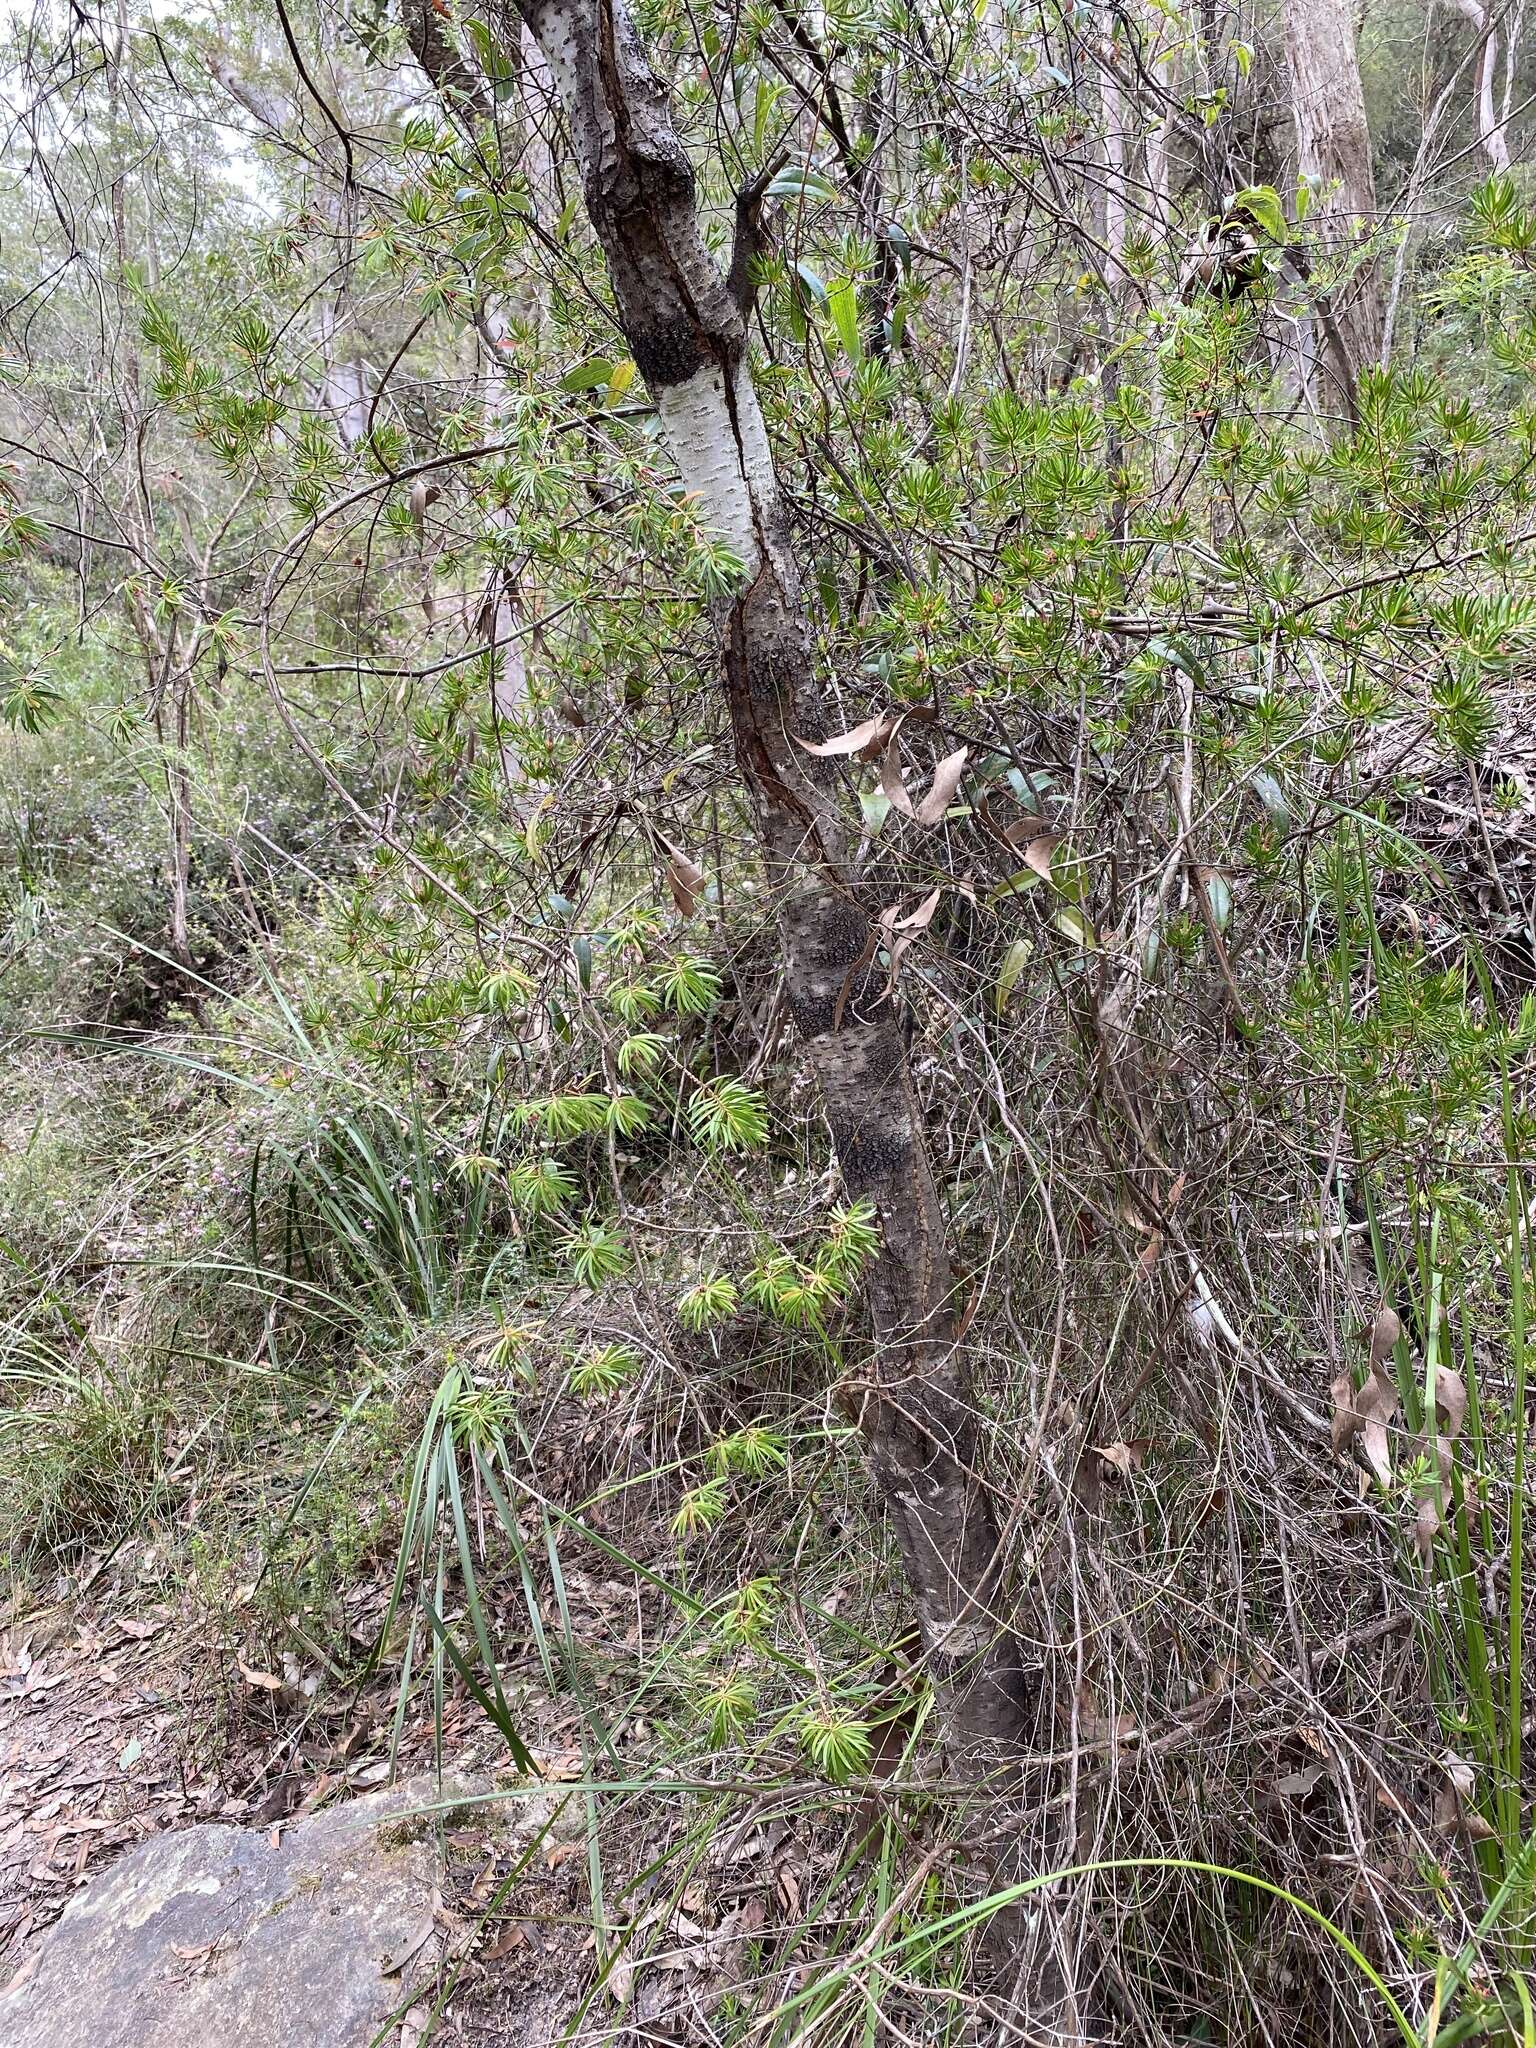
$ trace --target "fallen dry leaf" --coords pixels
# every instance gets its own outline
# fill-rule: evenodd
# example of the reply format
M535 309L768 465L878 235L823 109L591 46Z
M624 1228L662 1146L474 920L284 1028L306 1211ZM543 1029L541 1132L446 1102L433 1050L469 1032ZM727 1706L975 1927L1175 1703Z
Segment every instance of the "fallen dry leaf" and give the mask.
M483 1961L500 1961L528 1944L528 1937L522 1922L515 1922L500 1934L495 1942L483 1953Z
M1451 1444L1446 1436L1436 1436L1435 1448L1436 1477L1428 1482L1415 1510L1414 1541L1421 1559L1428 1560L1435 1536L1444 1525L1443 1502L1450 1481L1454 1457Z
M1341 1455L1357 1440L1367 1466L1382 1485L1390 1482L1391 1467L1387 1429L1397 1410L1397 1389L1380 1369L1380 1362L1374 1359L1363 1387L1355 1390L1352 1370L1345 1368L1332 1383L1333 1413L1329 1429L1335 1454Z
M880 788L894 809L907 816L913 816L914 807L902 776L896 733L894 729L881 757Z
M284 1682L281 1676L248 1665L237 1654L236 1661L242 1677L254 1688L278 1692L282 1690Z
M1454 1441L1460 1434L1467 1413L1468 1397L1466 1385L1460 1374L1448 1368L1436 1367L1436 1407L1446 1437Z
M1402 1334L1402 1327L1399 1317L1389 1305L1384 1304L1377 1314L1372 1326L1370 1338L1370 1361L1373 1366L1379 1366L1394 1349Z
M1277 1779L1275 1789L1282 1797L1305 1797L1326 1777L1326 1769L1322 1764L1306 1765Z
M704 870L678 848L671 848L667 871L668 883L676 907L685 921L693 916L705 884Z

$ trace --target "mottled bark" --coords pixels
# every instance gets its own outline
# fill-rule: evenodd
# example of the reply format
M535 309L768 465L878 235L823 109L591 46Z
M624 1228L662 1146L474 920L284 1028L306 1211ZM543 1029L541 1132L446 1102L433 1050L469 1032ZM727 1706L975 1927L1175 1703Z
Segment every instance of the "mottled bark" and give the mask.
M977 1426L955 1343L954 1295L943 1221L901 1032L873 959L870 919L849 876L834 773L795 741L824 735L827 724L787 521L747 360L744 313L700 233L692 168L629 18L613 0L520 0L521 14L546 56L567 116L591 220L606 257L628 346L654 398L674 459L704 523L742 559L740 593L719 608L722 677L741 774L776 907L788 998L815 1069L848 1192L874 1203L883 1241L870 1281L877 1364L863 1416L871 1461L895 1527L954 1761L969 1770L1011 1769L1036 1733L1034 1697L1004 1618L995 1613L998 1536L991 1501L976 1476Z
M1371 148L1356 50L1351 0L1285 0L1285 39L1300 170L1314 194L1309 223L1326 249L1337 255L1368 241L1375 229L1377 211ZM1320 308L1321 356L1342 397L1352 407L1354 381L1360 370L1378 360L1382 336L1382 288L1378 262L1368 253Z

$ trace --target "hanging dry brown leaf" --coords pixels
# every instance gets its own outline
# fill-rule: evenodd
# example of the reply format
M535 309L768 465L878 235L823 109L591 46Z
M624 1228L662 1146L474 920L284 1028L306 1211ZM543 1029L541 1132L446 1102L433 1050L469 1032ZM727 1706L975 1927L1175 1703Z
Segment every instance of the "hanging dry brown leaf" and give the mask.
M656 842L668 857L667 879L668 885L679 913L686 920L692 917L707 880L703 869L684 848L660 831L655 831Z
M906 917L899 914L899 904L890 905L880 914L878 925L889 952L890 978L888 989L893 988L901 958L914 939L930 924L942 895L942 887L936 887ZM873 952L872 943L866 951Z
M1320 1764L1304 1766L1277 1779L1275 1789L1280 1796L1290 1798L1304 1797L1311 1793L1327 1774L1325 1767Z
M1024 859L1027 867L1048 883L1051 879L1051 863L1055 850L1061 843L1059 835L1047 833L1031 839L1024 849Z
M1362 1420L1356 1407L1356 1392L1352 1370L1346 1366L1331 1383L1330 1392L1333 1405L1330 1429L1332 1448L1336 1455L1343 1455L1361 1426Z
M1402 1334L1402 1327L1399 1317L1390 1306L1384 1304L1378 1312L1373 1323L1370 1335L1370 1359L1373 1367L1380 1365L1393 1351Z
M674 854L668 862L668 881L675 904L681 916L686 920L693 916L705 881L704 872L696 863Z
M1391 1468L1388 1427L1398 1411L1396 1388L1380 1374L1373 1372L1357 1400L1357 1407L1364 1416L1360 1439L1362 1452L1372 1473L1383 1487L1390 1482Z
M1473 1803L1475 1792L1475 1768L1469 1760L1448 1749L1440 1759L1445 1778L1436 1792L1433 1809L1433 1825L1443 1833L1463 1833L1473 1842L1493 1839L1495 1831Z
M424 552L425 543L425 514L428 507L441 495L438 486L419 477L412 483L408 499L411 519L417 536L418 553Z
M913 803L903 780L896 736L894 732L881 757L880 780L881 789L894 809L908 816L913 815Z
M1387 1485L1392 1475L1388 1430L1398 1411L1397 1384L1384 1368L1402 1332L1397 1314L1385 1303L1376 1315L1370 1331L1369 1366L1365 1383L1356 1391L1351 1368L1344 1369L1331 1384L1333 1411L1329 1430L1335 1453L1341 1455L1356 1442L1366 1465L1380 1484Z
M1468 1395L1465 1382L1457 1371L1437 1366L1435 1398L1438 1417L1445 1436L1453 1441L1459 1437L1467 1413Z
M1100 1459L1101 1477L1107 1481L1123 1481L1143 1469L1152 1439L1140 1438L1128 1442L1118 1440L1107 1445L1094 1446L1095 1454Z
M795 734L796 744L809 754L821 758L873 757L883 750L900 725L901 717L894 718L888 713L880 713L865 720L853 728L826 741L811 742Z
M1443 1435L1435 1439L1435 1460L1438 1475L1428 1482L1416 1508L1414 1527L1414 1541L1421 1559L1428 1560L1434 1539L1444 1524L1444 1503L1451 1476L1454 1454L1450 1442ZM1425 1448L1421 1439L1419 1449Z
M1373 1365L1362 1388L1354 1389L1352 1372L1347 1368L1332 1382L1333 1413L1329 1432L1335 1453L1341 1455L1357 1440L1367 1466L1382 1485L1388 1484L1391 1474L1388 1428L1397 1411L1397 1391L1392 1382Z
M904 917L897 917L892 928L897 931L915 934L929 926L942 894L942 887L935 887L920 903L915 910Z
M939 763L928 791L915 808L913 814L915 822L921 826L931 828L942 822L959 785L969 754L969 747L963 746Z

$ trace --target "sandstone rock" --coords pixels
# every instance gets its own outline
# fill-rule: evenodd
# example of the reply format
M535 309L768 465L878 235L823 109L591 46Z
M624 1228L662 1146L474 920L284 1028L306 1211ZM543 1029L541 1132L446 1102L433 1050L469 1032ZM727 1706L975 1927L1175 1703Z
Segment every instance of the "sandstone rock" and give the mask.
M87 1884L54 1926L32 1939L11 1989L0 1996L0 2048L367 2048L399 2041L396 2020L411 2007L414 1988L431 1979L439 1954L436 1838L433 1822L409 1819L409 1810L441 1803L430 1780L416 1781L304 1818L280 1831L211 1824L150 1838ZM546 1823L555 1802L538 1796L513 1803L506 1825L523 1835Z

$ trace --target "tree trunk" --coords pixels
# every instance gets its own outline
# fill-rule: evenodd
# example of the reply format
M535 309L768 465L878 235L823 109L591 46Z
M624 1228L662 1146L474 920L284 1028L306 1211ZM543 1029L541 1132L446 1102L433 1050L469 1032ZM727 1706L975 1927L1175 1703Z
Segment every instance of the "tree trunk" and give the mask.
M1375 231L1376 203L1371 150L1355 42L1351 0L1285 0L1285 38L1300 170L1313 192L1312 219L1325 249L1335 255ZM1352 409L1357 372L1378 360L1382 335L1382 294L1378 263L1368 253L1338 290L1319 303L1322 358L1345 403Z
M1015 1766L1036 1733L1036 1700L1005 1618L996 1614L998 1523L975 1470L978 1432L956 1344L954 1292L943 1221L900 1027L873 959L871 923L849 875L833 770L796 744L828 731L788 526L746 355L745 312L705 245L696 213L694 174L632 24L616 0L518 0L523 18L545 54L568 119L590 217L609 267L628 347L654 398L672 455L704 523L744 564L739 593L720 607L722 679L742 777L775 905L789 1003L812 1059L848 1192L875 1205L883 1239L869 1282L878 1365L862 1411L869 1452L901 1549L952 1760L969 1771Z
M1509 31L1503 117L1496 112L1496 78L1499 55L1499 20L1491 3L1485 6L1482 0L1453 0L1453 4L1470 22L1479 38L1475 60L1475 82L1479 141L1494 172L1507 172L1511 166L1507 134L1511 98L1507 77L1512 76L1520 24L1518 12Z

